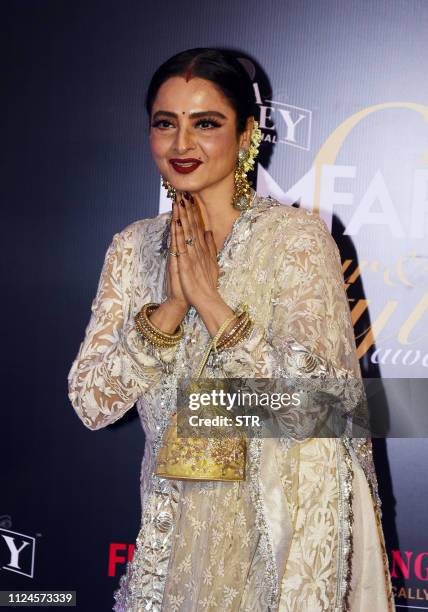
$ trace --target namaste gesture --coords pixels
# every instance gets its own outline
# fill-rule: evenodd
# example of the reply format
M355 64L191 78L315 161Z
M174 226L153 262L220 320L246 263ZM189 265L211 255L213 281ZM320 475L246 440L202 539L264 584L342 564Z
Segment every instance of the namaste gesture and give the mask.
M169 255L167 285L168 297L184 307L192 305L196 308L200 305L218 297L217 286L219 271L217 260L217 251L212 232L204 229L207 217L202 202L196 199L196 195L192 195L186 192L178 192L172 205L171 232L171 243Z

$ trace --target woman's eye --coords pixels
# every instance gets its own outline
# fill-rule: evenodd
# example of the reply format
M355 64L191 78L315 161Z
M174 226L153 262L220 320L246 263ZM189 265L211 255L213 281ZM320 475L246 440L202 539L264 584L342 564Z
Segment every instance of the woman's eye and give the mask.
M200 128L204 130L221 127L221 124L214 120L210 119L200 119L195 125L195 127ZM166 119L158 119L151 124L152 127L158 128L162 130L165 130L176 127L168 120Z
M171 122L165 119L163 120L158 120L152 123L152 127L158 127L162 129L166 129L170 126L172 125Z
M213 120L208 119L204 119L199 121L198 120L197 127L201 127L203 129L217 128L221 126L220 125L219 123Z

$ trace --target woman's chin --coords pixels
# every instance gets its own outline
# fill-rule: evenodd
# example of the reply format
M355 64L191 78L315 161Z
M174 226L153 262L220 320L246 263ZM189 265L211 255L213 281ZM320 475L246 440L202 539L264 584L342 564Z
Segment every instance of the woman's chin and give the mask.
M202 190L207 186L207 182L199 180L193 179L191 177L187 177L181 178L183 177L175 178L171 179L170 178L170 182L177 191L184 191L196 193Z

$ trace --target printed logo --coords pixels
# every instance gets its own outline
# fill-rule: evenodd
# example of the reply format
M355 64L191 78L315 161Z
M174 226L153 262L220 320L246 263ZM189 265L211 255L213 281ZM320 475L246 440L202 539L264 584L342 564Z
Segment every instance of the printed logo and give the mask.
M0 569L17 573L32 578L34 577L35 547L36 539L26 534L12 531L4 526L11 526L11 519L6 515L0 517Z
M262 99L258 84L256 81L253 85L257 103L260 109L259 124L263 134L263 143L284 144L310 151L311 134L312 114L310 110L300 107L273 100Z

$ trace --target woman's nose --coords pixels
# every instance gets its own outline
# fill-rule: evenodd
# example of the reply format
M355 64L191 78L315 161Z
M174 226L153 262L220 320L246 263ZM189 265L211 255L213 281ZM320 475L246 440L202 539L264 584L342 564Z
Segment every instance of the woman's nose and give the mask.
M184 152L190 149L194 148L194 143L188 129L184 126L178 128L176 135L175 147L178 153Z

